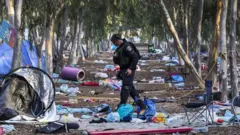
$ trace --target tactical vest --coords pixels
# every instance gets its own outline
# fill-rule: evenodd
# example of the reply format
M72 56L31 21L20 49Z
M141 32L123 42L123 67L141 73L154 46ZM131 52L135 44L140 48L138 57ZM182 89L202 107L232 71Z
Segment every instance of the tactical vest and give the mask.
M113 60L115 64L117 64L121 66L121 65L125 65L130 64L130 58L125 56L125 55L122 54L125 52L123 52L125 45L123 45L119 47L115 50L113 57Z

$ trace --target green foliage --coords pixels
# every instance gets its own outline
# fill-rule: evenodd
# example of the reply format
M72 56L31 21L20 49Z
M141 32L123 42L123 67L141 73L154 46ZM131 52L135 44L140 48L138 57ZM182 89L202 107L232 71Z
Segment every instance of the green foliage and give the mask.
M82 20L84 20L84 25L83 30L85 39L92 38L96 41L99 41L103 39L107 39L109 34L116 33L122 33L128 30L131 31L130 35L125 35L128 37L136 36L140 37L142 41L148 40L150 43L154 35L159 40L165 40L172 37L171 36L165 23L165 19L162 14L162 11L159 5L159 0L63 0L24 0L22 13L22 17L26 18L24 24L27 24L30 30L40 27L40 28L44 27L46 19L45 16L47 12L50 19L62 4L69 7L69 16L70 22L75 21L78 17ZM202 24L202 39L208 42L211 41L214 30L214 25L216 14L216 0L205 0L204 5L203 17ZM173 20L173 7L176 11L177 15L177 19L176 21L177 25L176 29L180 35L184 33L182 31L184 27L183 22L183 0L165 0L166 7L167 7L171 17ZM191 8L189 12L192 13L189 20L189 26L192 33L196 32L195 25L194 27L196 19L195 19L197 3L196 0L189 0L190 6ZM58 15L55 22L55 32L59 35L63 17L64 13L62 9ZM237 27L237 34L239 35L240 27ZM140 33L136 31L141 29Z

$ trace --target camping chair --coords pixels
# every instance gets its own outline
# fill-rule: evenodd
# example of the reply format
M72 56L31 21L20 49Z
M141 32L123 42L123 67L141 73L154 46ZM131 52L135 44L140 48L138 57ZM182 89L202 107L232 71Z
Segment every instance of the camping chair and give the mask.
M238 117L237 119L237 116L236 107L240 107L240 95L235 97L234 97L232 101L231 108L234 115L233 120L233 124L235 124L240 125L240 121Z
M206 94L195 95L195 96L182 97L182 104L181 104L184 109L185 113L185 117L186 116L188 121L188 125L190 125L195 121L200 118L203 117L206 119L206 125L208 125L210 123L208 122L213 123L213 108L212 111L212 116L209 109L209 107L213 104L212 99L213 101L213 95L211 91L212 87L212 85L211 83L209 88L209 82L207 82L205 83L206 87ZM191 117L188 115L189 113L193 115ZM210 120L209 122L208 116L209 114L211 122ZM204 117L204 113L205 111L206 115ZM185 102L187 98L187 103L185 103Z
M182 104L181 104L184 109L185 115L186 116L188 121L188 125L190 125L195 121L201 117L204 117L206 119L206 124L207 126L209 122L213 122L213 119L210 112L209 108L212 104L212 101L208 103L206 100L207 99L207 95L205 94L200 94L202 95L198 95L186 97L182 97ZM209 121L208 116L209 115L211 119L211 121ZM188 101L187 103L184 103L186 100L187 97ZM193 115L190 118L189 113ZM206 112L206 115L204 116L204 112Z

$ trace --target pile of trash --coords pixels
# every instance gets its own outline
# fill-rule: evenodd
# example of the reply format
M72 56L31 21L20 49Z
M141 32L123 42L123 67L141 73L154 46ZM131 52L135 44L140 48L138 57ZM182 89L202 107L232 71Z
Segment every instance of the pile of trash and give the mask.
M114 90L118 90L119 91L120 90L122 85L122 81L121 80L117 81L119 80L108 79L104 79L106 80L101 80L99 81L99 85L103 86L107 86L113 89Z
M80 92L78 87L69 87L68 84L62 84L58 90L58 91L66 94L70 96L77 96L75 95L82 93Z
M166 66L175 66L180 64L179 61L178 57L177 57L163 56L162 61L167 62L165 65Z

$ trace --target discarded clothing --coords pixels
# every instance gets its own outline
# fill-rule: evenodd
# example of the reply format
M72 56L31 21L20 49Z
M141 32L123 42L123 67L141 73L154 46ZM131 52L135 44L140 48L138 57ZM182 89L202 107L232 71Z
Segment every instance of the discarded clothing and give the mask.
M61 114L76 113L84 113L82 114L92 113L93 111L91 109L87 108L72 108L66 107L59 105L56 106L57 112L57 114Z
M56 122L52 122L54 123L51 123L46 126L36 130L35 132L38 133L45 133L47 134L54 133L69 132L69 129L77 129L79 128L79 124L75 123L67 123L66 125L62 123Z
M99 118L101 119L94 119L88 123L107 123L107 120L103 118Z
M110 113L111 111L111 109L108 104L102 104L92 109L93 112L98 113L105 112Z
M15 125L0 125L0 128L3 128L3 132L6 134L11 132L15 130L16 130L14 126Z

